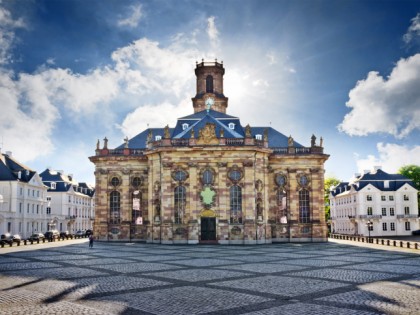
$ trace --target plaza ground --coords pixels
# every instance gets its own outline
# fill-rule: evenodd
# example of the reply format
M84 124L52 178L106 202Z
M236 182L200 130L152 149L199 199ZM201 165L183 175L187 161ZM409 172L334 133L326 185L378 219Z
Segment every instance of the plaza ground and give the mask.
M420 314L420 250L397 249L369 244L355 246L351 242L337 241L326 243L289 244L277 244L258 246L191 245L187 246L122 243L95 243L93 249L89 249L86 239L75 240L0 249L0 314L198 314L404 314Z

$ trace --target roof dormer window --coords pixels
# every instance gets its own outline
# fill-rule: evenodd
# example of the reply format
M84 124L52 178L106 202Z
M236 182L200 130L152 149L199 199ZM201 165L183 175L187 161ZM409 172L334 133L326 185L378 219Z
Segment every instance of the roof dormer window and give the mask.
M185 123L183 124L182 125L182 129L185 130L190 126L186 123Z
M56 189L56 183L55 182L51 182L51 189L54 190Z
M229 123L228 125L229 129L233 129L231 130L235 129L235 124L233 123Z
M389 180L385 180L384 183L384 188L389 188Z
M262 140L262 135L261 134L257 134L256 136L255 134L255 139L258 140Z
M159 135L155 136L155 141L159 141L163 138Z

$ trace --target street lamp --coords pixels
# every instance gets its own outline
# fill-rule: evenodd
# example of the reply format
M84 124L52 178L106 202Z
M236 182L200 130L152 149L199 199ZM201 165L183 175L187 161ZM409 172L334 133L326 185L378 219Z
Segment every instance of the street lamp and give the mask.
M370 243L370 232L372 228L373 224L373 222L369 220L368 220L366 224L366 225L368 229L368 243Z

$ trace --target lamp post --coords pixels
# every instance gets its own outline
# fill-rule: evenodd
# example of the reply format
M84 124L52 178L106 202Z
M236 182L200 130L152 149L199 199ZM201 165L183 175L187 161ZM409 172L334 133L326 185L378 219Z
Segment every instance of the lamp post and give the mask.
M368 220L366 224L366 225L368 229L368 243L370 243L370 232L373 225L373 222L369 220Z

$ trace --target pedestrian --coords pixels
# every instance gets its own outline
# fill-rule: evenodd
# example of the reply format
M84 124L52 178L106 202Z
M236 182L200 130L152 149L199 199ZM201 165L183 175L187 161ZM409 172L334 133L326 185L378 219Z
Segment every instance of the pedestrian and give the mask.
M94 238L92 233L89 237L89 248L93 248L93 244Z

